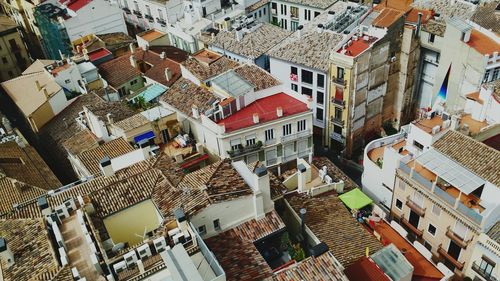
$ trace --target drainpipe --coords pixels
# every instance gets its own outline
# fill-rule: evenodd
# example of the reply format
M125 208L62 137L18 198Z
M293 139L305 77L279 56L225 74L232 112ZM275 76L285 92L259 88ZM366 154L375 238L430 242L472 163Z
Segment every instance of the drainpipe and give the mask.
M306 210L305 208L301 208L300 210L301 226L301 232L304 237L305 240L305 218Z
M415 37L418 37L419 36L420 28L421 28L422 14L423 13L419 12L418 15L417 27L416 28Z

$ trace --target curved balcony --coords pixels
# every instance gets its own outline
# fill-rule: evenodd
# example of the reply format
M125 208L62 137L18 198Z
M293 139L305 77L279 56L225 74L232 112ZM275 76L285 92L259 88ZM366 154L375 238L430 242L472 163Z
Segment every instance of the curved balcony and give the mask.
M438 253L443 257L452 263L458 270L462 270L464 266L464 263L457 260L449 254L448 253L443 247L442 249L442 244L440 244L438 249Z

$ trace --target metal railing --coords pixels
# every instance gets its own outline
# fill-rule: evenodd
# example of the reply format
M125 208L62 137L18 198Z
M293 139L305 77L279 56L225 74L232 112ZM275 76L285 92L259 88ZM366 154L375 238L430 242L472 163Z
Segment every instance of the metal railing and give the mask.
M400 163L399 168L404 172L407 174L410 174L411 170L405 163L401 162Z
M461 202L458 202L457 210L471 219L478 224L482 224L481 223L483 219L483 216L472 209L466 206Z
M473 270L477 273L483 278L487 281L498 281L498 279L491 274L486 272L485 269L481 269L479 265L475 262L473 262L472 267Z
M434 190L434 193L439 197L445 201L453 207L454 207L456 200L456 198L455 198L450 195L445 191L438 187L437 186Z
M309 129L310 130L306 130L292 134L286 136L282 136L281 141L284 142L292 141L293 140L304 137L311 135L311 130Z
M252 152L259 150L262 146L262 142L258 141L257 143L245 146L246 147L243 147L229 151L228 150L228 154L231 156L229 157L235 157L239 156Z
M419 183L430 191L431 189L432 191L432 182L429 180L425 178L417 172L415 170L412 176L412 179L416 180Z

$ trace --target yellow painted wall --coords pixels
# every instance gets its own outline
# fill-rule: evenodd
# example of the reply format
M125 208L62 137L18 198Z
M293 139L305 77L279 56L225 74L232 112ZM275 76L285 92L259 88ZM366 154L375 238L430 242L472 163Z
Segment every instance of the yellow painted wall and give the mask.
M55 116L54 112L53 112L49 102L46 102L35 111L28 118L34 132L38 132L41 128Z

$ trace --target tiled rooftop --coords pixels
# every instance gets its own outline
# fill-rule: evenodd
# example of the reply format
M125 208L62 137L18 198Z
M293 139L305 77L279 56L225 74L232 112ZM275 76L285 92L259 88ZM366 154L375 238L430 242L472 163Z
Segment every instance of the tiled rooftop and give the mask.
M349 279L350 280L376 281L389 281L393 280L386 275L382 269L378 267L376 263L371 259L367 257L363 257L358 260L345 269L345 272Z
M499 43L491 38L485 34L475 29L471 30L471 35L469 40L466 44L473 48L482 55L493 55L494 52L500 52L500 43Z
M229 132L253 126L255 125L253 118L253 114L257 113L259 116L259 124L260 124L289 116L309 111L309 110L306 104L284 93L279 93L257 100L236 112L230 116L217 122L219 124L224 124L226 132ZM281 118L277 116L276 111L278 107L282 107L283 115Z
M115 126L125 131L131 130L137 128L138 128L149 123L149 120L140 113L136 114L113 124Z
M226 159L217 164L212 164L217 166L213 173L207 182L206 181L207 190L206 190L211 201L215 203L221 201L226 201L234 199L239 197L244 196L252 195L253 193L250 187L246 183L236 170L233 168L230 160Z
M241 239L253 242L263 238L275 232L285 228L285 225L278 214L273 210L265 215L265 217L259 220L253 219L237 226L233 229L240 237Z
M129 44L134 42L135 40L127 34L121 32L117 32L115 33L111 33L99 34L95 36L97 37L104 42L107 49L111 51L122 48L127 47Z
M35 149L35 148L29 145L23 148L19 147L16 142L8 142L6 143L0 144L0 172L9 177L25 183L31 185L38 187L45 190L53 189L61 186L61 183Z
M240 41L236 40L236 31L221 31L207 44L222 48L223 48L227 51L246 57L252 58L253 59L258 58L282 40L291 34L291 32L276 26L265 22L254 30L244 34L243 39Z
M7 268L3 261L0 267L1 272L5 280L14 280L18 281L33 280L51 280L60 270L59 264L51 246L49 238L44 224L43 219L14 219L12 220L0 220L0 236L6 239L9 247L14 254L15 262L11 267Z
M365 254L367 246L371 252L375 252L382 248L382 244L358 222L352 216L346 207L340 200L336 194L332 193L323 194L316 197L310 197L295 193L286 197L287 200L297 214L298 214L301 208L305 208L307 212L305 216L305 224L314 234L319 240L326 243L337 260L345 267L356 261Z
M241 77L252 84L254 87L254 91L258 91L270 88L281 84L281 82L275 78L270 74L268 72L257 66L252 64L245 64L241 66L234 69L235 72Z
M98 66L100 75L113 87L117 89L122 85L135 78L140 78L141 74L140 70L131 66L130 59L130 55L129 53L101 64Z
M82 106L80 110L83 110L83 106L84 106L103 121L107 122L107 117L110 113L112 118L113 122L118 122L134 115L136 113L126 105L120 102L108 102L104 100L99 97L97 97L95 101L86 103Z
M500 151L494 149L486 145L460 133L449 129L449 131L432 145L438 151L454 160L467 169L482 178L489 181L495 185L500 187L500 171L497 164L500 163Z
M343 272L341 267L336 263L335 258L331 250L319 256L315 257L311 256L302 261L296 266L291 266L273 276L273 280L278 281L293 281L297 280L312 281L318 280L327 281L349 281Z
M0 180L0 217L4 214L12 211L14 204L20 204L34 199L46 193L46 190L14 180L14 179L6 177L2 177Z
M64 141L63 144L67 151L73 155L78 155L87 150L95 148L99 146L97 137L88 129L84 129L74 134L74 136Z
M481 26L494 32L498 35L500 35L500 13L496 9L500 3L500 1L492 1L487 3L483 3L477 7L477 8L471 19L474 22Z
M166 155L165 153L161 153L156 159L156 161L153 166L161 171L173 186L177 186L180 182L184 176L184 172L178 166L174 160L172 160L170 156Z
M439 21L444 22L451 18L459 18L465 20L471 18L475 11L477 5L463 1L456 1L452 4L450 0L416 0L411 6L420 9L432 10L440 15Z
M312 7L320 9L326 9L338 1L334 0L308 0L287 0L284 2L287 2L293 4L300 4L300 5Z
M324 166L328 167L327 168L327 172L332 178L335 183L339 180L345 181L344 182L344 192L347 192L351 190L360 187L349 177L339 168L327 158L325 157L315 157L311 163L319 169L320 169Z
M201 81L204 81L208 79L218 75L231 69L233 69L239 66L239 63L228 58L214 53L206 50L203 50L195 54L190 58L183 62L182 61L182 65Z
M446 29L446 24L431 19L431 20L422 26L422 30L423 30L432 34L437 35L443 37Z
M196 85L187 79L181 77L177 82L173 84L171 88L164 94L160 98L160 100L168 104L187 115L190 116L192 115L192 105L197 106L200 113L204 113L204 112L212 107L213 102L219 100L210 91L202 87Z
M271 1L268 0L260 0L255 3L249 6L245 9L246 13L250 13L266 5Z
M491 239L500 244L500 221L498 221L487 231L486 235L488 235Z
M102 159L107 156L111 159L125 154L134 151L133 147L125 140L122 138L117 138L101 145L97 147L83 152L78 157L81 162L89 172L92 175L97 175L101 173L99 164Z

